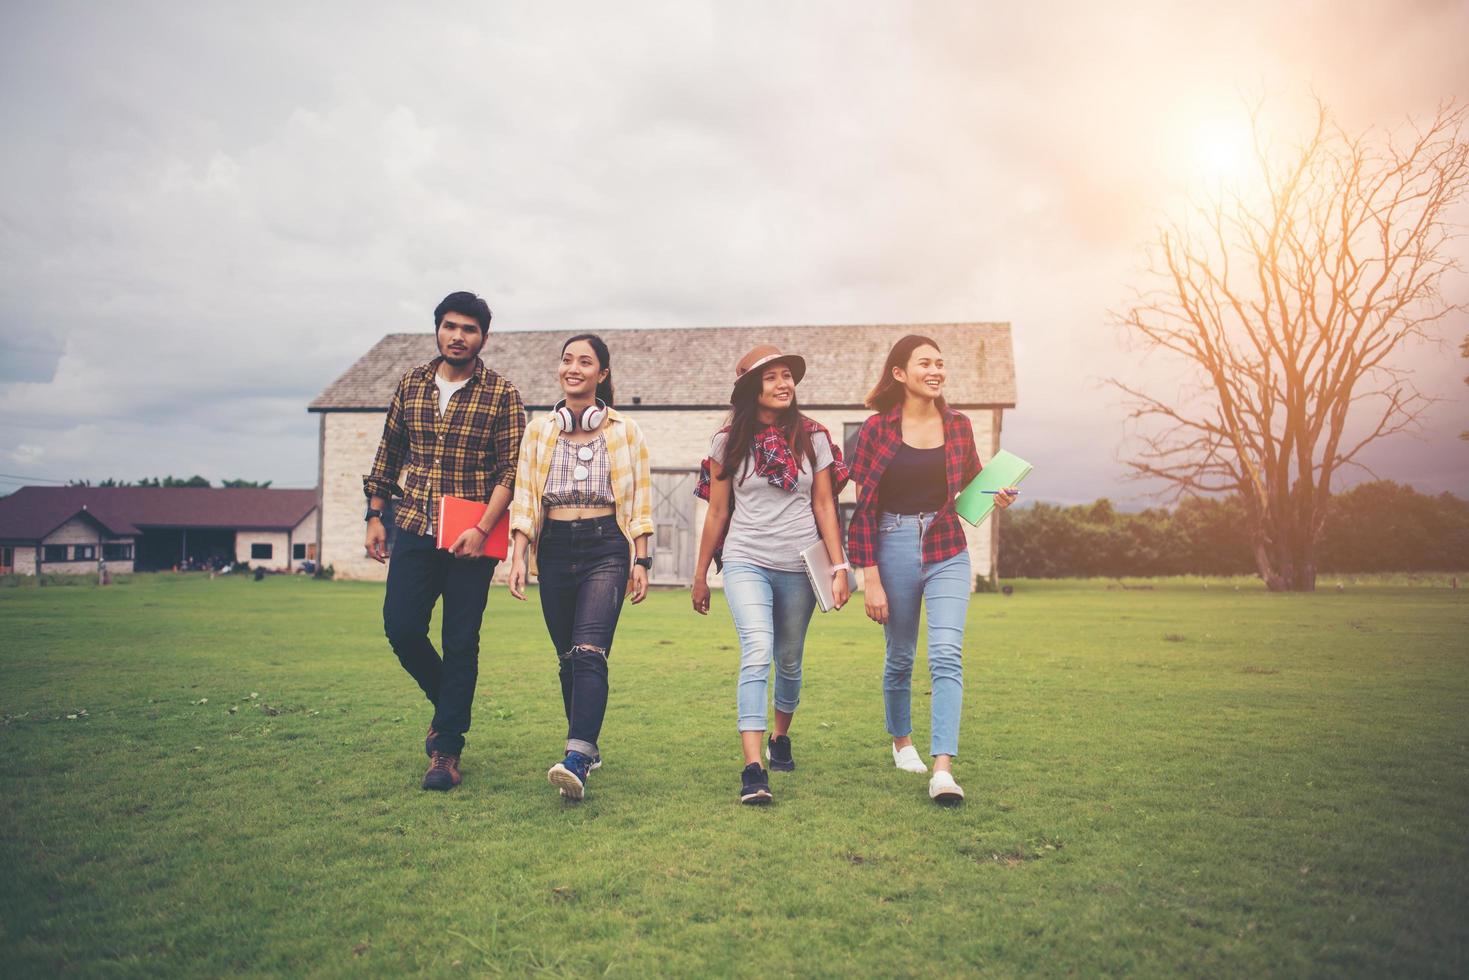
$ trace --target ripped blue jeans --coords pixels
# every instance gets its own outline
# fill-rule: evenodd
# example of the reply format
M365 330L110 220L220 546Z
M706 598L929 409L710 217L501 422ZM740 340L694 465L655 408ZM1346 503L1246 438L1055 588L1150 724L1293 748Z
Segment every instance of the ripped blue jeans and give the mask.
M594 757L600 755L597 743L605 714L609 691L608 660L627 585L630 567L629 544L613 516L574 521L546 521L539 536L537 551L539 593L543 615L560 663L560 680L568 729L566 749Z

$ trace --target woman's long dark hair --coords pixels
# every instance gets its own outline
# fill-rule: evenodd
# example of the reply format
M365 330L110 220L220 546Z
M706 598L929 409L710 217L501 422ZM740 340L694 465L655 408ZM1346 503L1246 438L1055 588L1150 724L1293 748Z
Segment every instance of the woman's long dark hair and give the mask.
M767 425L760 421L758 399L763 385L759 383L746 384L734 405L728 422L729 428L720 465L726 477L731 477L744 465L749 455L753 437ZM794 390L791 404L778 414L774 423L781 429L792 452L798 459L803 456L814 464L814 447L803 423L805 416L800 412ZM742 485L749 472L741 472L737 483Z
M591 347L599 362L599 369L607 370L607 377L597 383L595 396L610 407L614 405L614 391L609 351L604 341L596 334L579 334L571 337L564 342L561 354L563 355L572 342L586 341Z
M905 396L905 387L893 377L893 369L898 368L907 371L909 362L914 351L921 346L930 346L941 353L941 349L933 339L920 335L906 335L893 345L884 363L881 377L869 393L864 403L869 408L880 413L885 413L902 402ZM941 395L937 400L937 407L942 411L947 410L947 403Z

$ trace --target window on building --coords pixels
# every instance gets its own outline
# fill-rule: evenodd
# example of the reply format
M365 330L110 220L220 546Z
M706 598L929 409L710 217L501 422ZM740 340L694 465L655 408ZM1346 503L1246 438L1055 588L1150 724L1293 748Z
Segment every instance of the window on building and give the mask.
M48 562L64 562L68 560L68 549L66 545L43 545L43 561Z
M292 549L292 559L296 561L306 560L307 555L306 543L294 543Z
M846 422L843 426L843 453L849 465L854 453L857 436L862 426L863 422Z
M14 548L9 546L0 547L0 570L7 573L14 568Z
M251 543L251 560L271 560L273 557L273 544L269 543Z
M133 559L133 544L129 542L117 542L115 543L104 543L103 548L103 559L109 561L128 561Z
M72 551L72 561L91 561L96 559L96 546L88 544L86 545L74 545Z

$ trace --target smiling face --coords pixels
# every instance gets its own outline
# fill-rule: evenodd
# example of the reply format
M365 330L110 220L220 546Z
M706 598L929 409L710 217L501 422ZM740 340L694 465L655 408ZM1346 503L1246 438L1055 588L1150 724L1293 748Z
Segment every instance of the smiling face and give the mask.
M775 363L765 367L761 374L761 389L757 399L759 407L769 412L778 413L787 410L794 402L796 383L789 366L784 363Z
M942 397L946 375L943 356L933 345L923 344L914 349L910 355L906 368L893 367L893 378L903 386L908 395L932 401Z
M594 398L597 385L606 378L609 372L600 365L596 354L588 341L574 341L564 349L558 371L558 379L564 395L568 398Z
M447 311L438 325L436 337L439 352L449 364L459 367L469 363L478 356L485 342L485 333L474 318L464 314Z

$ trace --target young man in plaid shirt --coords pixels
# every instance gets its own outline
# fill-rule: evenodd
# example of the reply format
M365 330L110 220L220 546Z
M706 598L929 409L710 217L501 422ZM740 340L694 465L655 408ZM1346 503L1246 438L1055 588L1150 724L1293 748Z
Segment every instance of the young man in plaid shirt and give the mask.
M439 356L403 375L391 403L371 472L362 479L368 500L366 546L368 556L380 562L388 561L383 513L388 501L397 497L393 517L397 532L389 567L384 608L385 632L396 655L435 708L424 746L432 761L422 783L424 789L447 790L460 783L459 764L477 679L479 631L496 560L482 557L486 537L509 505L526 417L519 391L480 361L492 314L484 300L469 292L455 292L446 297L434 311ZM438 500L444 494L487 503L483 515L445 550L436 547ZM431 616L438 598L442 595L442 659L427 636Z

